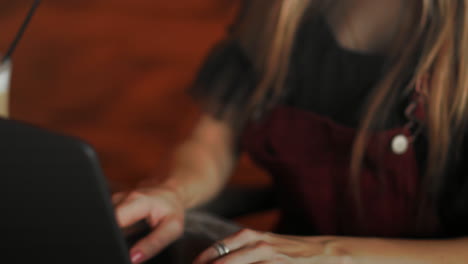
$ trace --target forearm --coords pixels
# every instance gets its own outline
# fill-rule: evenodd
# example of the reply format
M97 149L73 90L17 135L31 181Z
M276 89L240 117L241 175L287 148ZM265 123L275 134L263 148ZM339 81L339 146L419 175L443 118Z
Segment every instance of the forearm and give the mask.
M222 190L231 172L235 162L235 157L227 151L217 151L193 140L186 142L177 149L174 156L172 169L167 180L163 182L161 186L175 191L187 209L195 207L211 199Z
M337 238L331 240L328 246L328 250L333 253L349 256L350 264L371 264L375 263L388 264L449 264L468 263L468 238L464 238L445 240L407 240L389 239L367 238Z

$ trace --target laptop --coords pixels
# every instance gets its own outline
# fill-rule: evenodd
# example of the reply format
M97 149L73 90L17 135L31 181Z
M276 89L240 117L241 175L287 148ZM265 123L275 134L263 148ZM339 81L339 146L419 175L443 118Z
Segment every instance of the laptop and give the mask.
M109 190L106 180L101 170L97 155L90 145L77 138L52 132L36 126L22 122L0 118L0 259L0 263L19 264L43 263L52 264L131 264L128 250L135 243L150 232L149 226L141 222L123 232L117 224ZM216 241L240 230L238 225L202 212L191 211L186 214L186 229L183 237L145 263L184 264L192 263L197 255Z
M0 119L0 256L3 263L91 264L130 264L127 243L116 221L108 187L100 167L97 155L89 145L79 139L54 133L35 126L12 120Z

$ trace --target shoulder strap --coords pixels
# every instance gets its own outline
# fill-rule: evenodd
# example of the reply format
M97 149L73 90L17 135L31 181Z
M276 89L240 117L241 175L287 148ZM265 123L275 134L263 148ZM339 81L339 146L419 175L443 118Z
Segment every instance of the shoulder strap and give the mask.
M266 48L277 25L274 22L277 18L281 5L284 0L243 0L243 2L238 16L234 24L231 28L231 37L237 40L240 45L257 68L262 66L261 64L264 60L264 56L266 56Z

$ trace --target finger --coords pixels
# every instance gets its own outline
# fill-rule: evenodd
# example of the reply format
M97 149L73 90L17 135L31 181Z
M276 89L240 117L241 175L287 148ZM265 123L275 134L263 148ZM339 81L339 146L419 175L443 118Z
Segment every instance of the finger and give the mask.
M144 198L143 196L139 197L133 197L129 196L127 199L117 206L116 211L116 217L120 227L124 228L130 226L135 223L146 218L150 213L150 204L148 198Z
M230 264L243 263L247 264L259 262L263 261L267 261L274 257L275 253L271 245L266 242L261 241L252 246L245 247L224 256L216 260L213 264L221 263L226 264Z
M224 244L229 250L231 252L235 251L241 248L257 242L261 237L259 233L251 230L246 229L238 232L231 236L226 238L220 242ZM202 252L196 259L194 263L198 264L205 263L209 263L219 257L219 253L213 245L211 247Z
M248 229L244 229L224 239L223 240L222 242L232 251L239 249L248 245L256 244L258 242L263 238L262 233L258 232Z
M312 258L311 258L309 262L307 263L314 264L351 264L356 263L351 257L347 256L316 256ZM374 262L370 262L372 263L376 263L375 260ZM383 262L378 262L381 263ZM393 262L396 263L398 262Z
M165 219L157 226L155 230L146 237L139 241L130 251L133 264L134 263L141 263L151 258L157 254L163 249L176 240L182 235L183 231L183 221L175 217Z
M210 247L201 253L199 255L194 261L193 264L200 264L211 263L211 262L219 257L219 255L218 251L212 246Z

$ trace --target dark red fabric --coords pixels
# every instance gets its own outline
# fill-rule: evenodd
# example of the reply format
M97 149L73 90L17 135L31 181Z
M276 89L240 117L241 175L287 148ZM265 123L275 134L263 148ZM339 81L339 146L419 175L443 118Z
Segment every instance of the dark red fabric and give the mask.
M362 214L359 214L350 186L349 168L352 146L356 133L355 129L339 125L331 120L310 112L293 107L281 106L275 109L263 120L248 126L243 137L243 147L256 162L270 173L278 187L284 211L283 231L301 228L305 231L323 235L345 235L399 237L416 236L416 210L419 176L419 169L412 144L407 152L401 155L393 153L391 146L392 139L399 134L411 135L407 128L397 128L376 133L371 136L364 160L360 186L360 192L363 208ZM299 221L303 226L298 228Z

